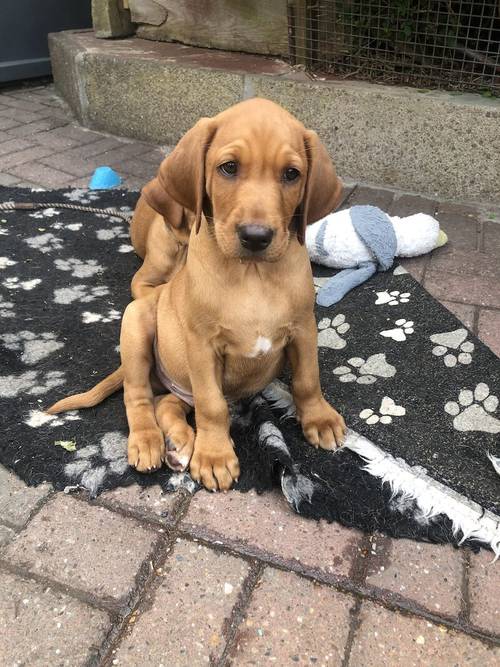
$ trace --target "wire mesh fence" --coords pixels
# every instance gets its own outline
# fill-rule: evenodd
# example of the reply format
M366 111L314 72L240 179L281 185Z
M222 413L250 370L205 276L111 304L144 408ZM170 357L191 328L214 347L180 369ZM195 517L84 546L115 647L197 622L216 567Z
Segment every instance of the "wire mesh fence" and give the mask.
M402 84L425 88L441 88L451 90L480 92L487 96L500 96L500 0L478 2L414 0L289 0L290 58L293 63L303 65L310 71L347 79L362 79L391 84Z

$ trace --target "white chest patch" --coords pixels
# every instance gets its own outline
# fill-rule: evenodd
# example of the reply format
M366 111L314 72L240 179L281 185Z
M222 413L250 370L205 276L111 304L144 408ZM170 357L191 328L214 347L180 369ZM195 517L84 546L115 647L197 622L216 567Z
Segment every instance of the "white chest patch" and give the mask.
M272 348L272 343L270 339L262 336L258 336L256 340L253 348L251 352L248 356L254 358L265 354L269 352Z

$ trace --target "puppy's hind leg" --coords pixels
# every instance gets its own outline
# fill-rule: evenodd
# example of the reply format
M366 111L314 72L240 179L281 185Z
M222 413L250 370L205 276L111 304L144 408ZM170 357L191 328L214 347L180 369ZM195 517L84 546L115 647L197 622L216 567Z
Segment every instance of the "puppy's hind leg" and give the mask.
M128 452L129 463L142 473L161 467L164 457L165 449L163 434L156 421L154 406L154 397L150 381L151 372L153 365L153 344L156 327L156 302L159 295L156 290L152 295L132 302L127 307L123 316L120 342L120 346L124 379L124 399L129 427Z
M188 465L194 449L195 433L191 426L187 422L186 417L193 408L173 394L169 394L155 397L155 414L157 422L164 435L166 447L164 459L168 466L175 471L184 471Z

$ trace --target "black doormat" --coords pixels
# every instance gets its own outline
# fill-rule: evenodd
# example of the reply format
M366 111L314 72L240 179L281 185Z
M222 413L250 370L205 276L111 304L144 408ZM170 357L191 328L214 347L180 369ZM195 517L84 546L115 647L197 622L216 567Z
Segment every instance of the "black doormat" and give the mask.
M437 542L481 541L500 553L500 480L487 455L500 456L498 394L500 387L500 360L399 266L357 288L332 309L317 307L321 377L326 398L343 414L350 429L345 447L336 453L316 450L305 443L295 419L286 386L278 382L260 395L232 407L232 434L242 468L238 489L263 491L279 484L293 509L304 516L338 521L368 531ZM182 487L192 492L198 488L187 474L174 474L166 468L147 476L128 468L126 457L127 428L121 391L93 409L53 416L45 415L44 409L63 396L87 389L119 365L118 343L121 313L129 301L129 282L139 263L129 242L127 223L110 215L60 209L0 211L0 404L4 430L0 443L0 461L32 486L48 480L59 490L85 488L93 495L107 489L136 482L142 485L159 484L167 491ZM0 201L71 203L132 210L138 195L124 191L92 192L81 190L42 192L1 188ZM316 283L333 272L315 266Z

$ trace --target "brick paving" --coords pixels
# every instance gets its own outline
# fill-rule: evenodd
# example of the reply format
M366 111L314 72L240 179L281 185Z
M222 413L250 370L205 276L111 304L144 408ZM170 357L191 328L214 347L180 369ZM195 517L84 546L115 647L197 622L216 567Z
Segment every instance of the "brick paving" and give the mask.
M491 564L491 555L359 533L338 525L319 524L295 516L278 494L198 494L193 498L182 492L164 497L158 488L116 489L91 502L85 496L69 497L51 492L50 487L26 488L18 479L0 467L0 660L1 664L58 665L310 665L495 665L500 663L500 568ZM138 189L152 176L168 148L101 134L79 126L49 85L0 89L0 186L85 187L93 170L104 163L115 167L128 189ZM470 207L353 183L347 188L345 205L375 203L397 216L422 211L437 215L450 237L449 245L427 256L405 261L404 265L430 292L500 356L500 213L497 206Z

